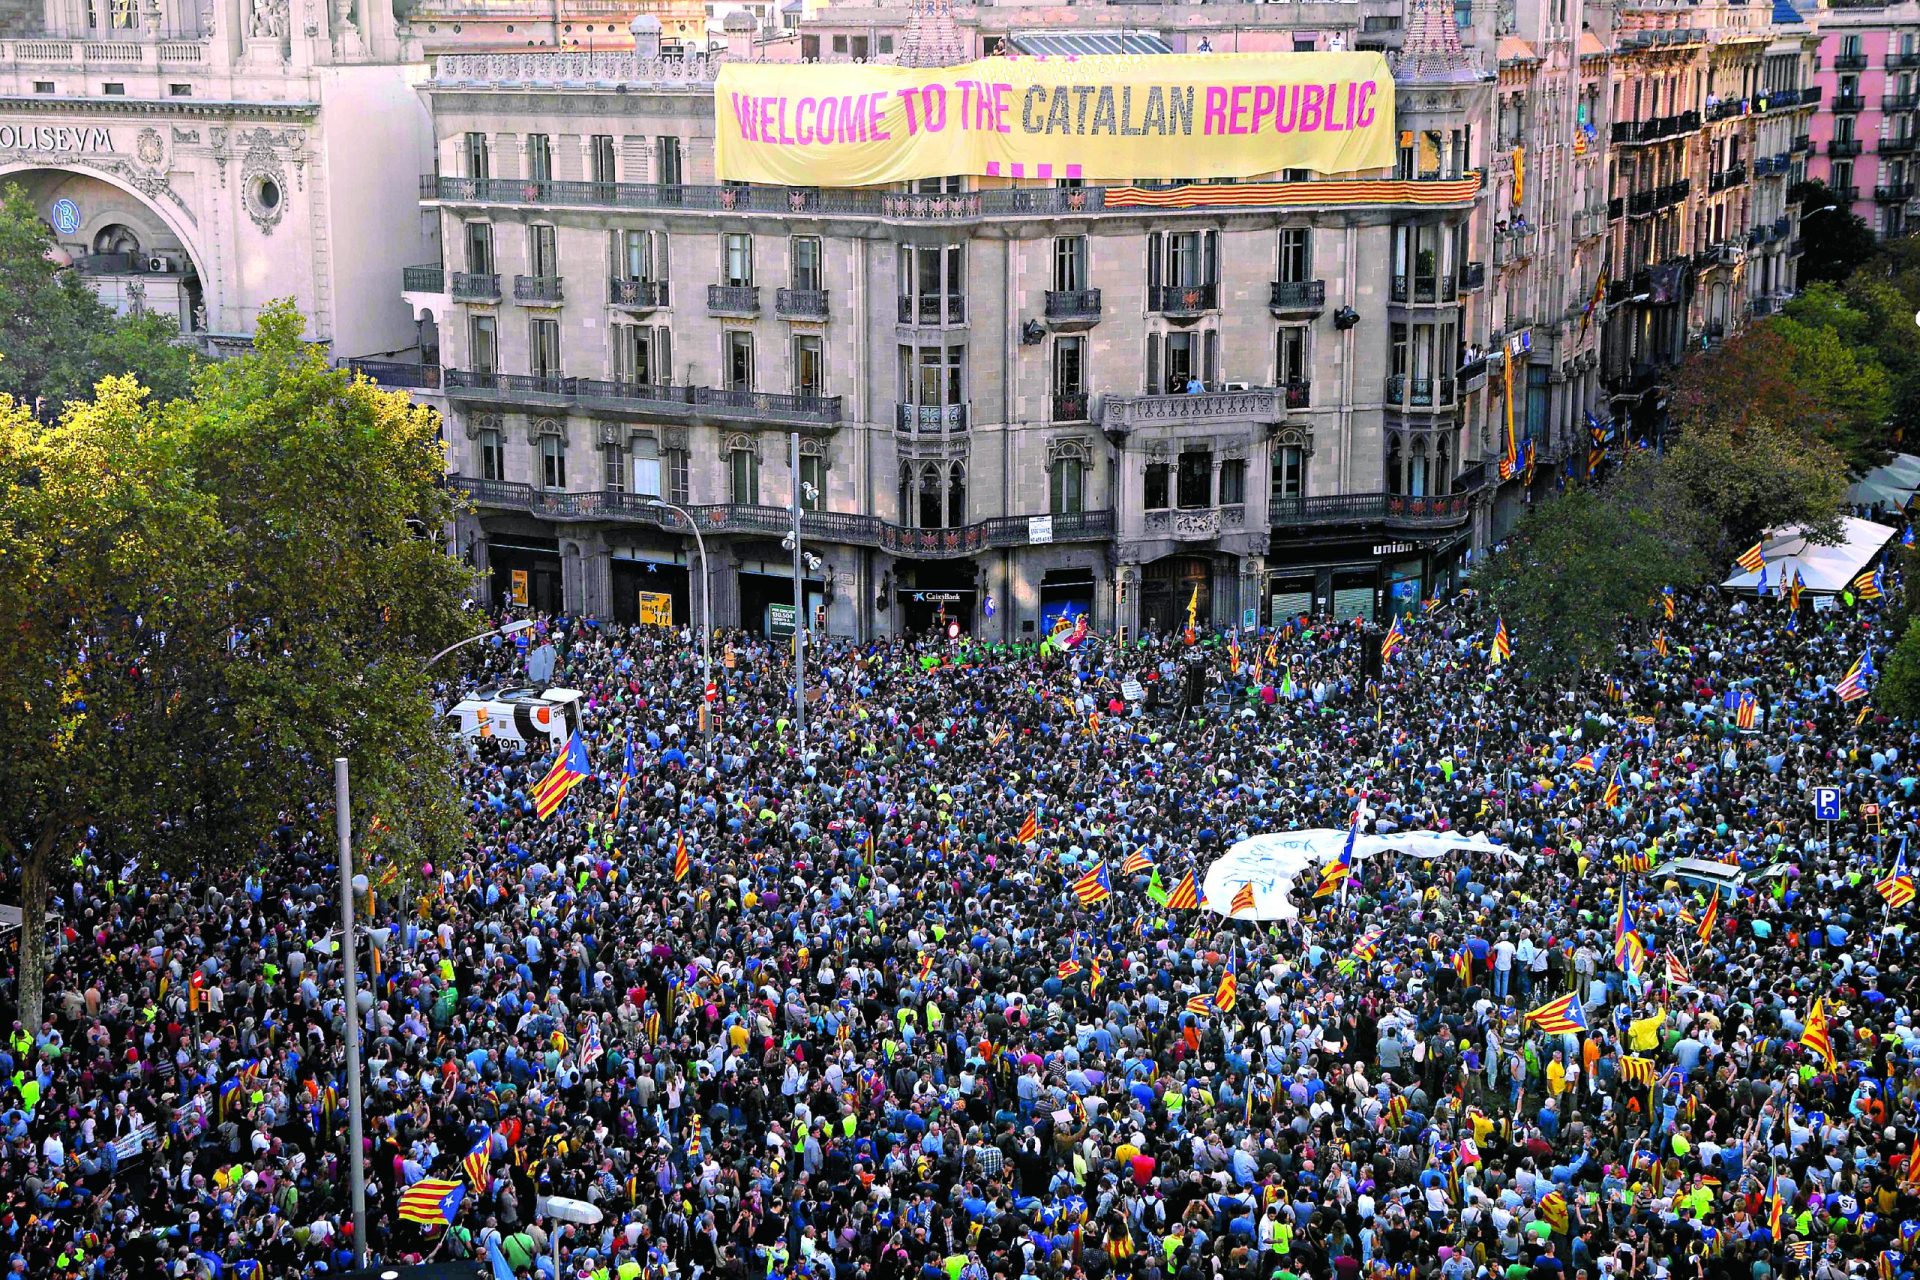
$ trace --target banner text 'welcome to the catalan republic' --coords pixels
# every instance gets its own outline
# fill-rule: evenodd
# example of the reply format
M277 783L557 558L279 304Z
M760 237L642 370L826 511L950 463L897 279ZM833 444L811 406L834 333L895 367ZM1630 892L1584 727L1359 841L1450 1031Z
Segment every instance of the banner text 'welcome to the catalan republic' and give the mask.
M1085 58L1069 61L991 59L933 71L877 66L745 64L724 66L715 89L718 178L800 185L859 186L963 174L1012 178L1099 180L1174 177L1249 177L1294 168L1353 173L1393 164L1393 81L1378 54L1318 53Z

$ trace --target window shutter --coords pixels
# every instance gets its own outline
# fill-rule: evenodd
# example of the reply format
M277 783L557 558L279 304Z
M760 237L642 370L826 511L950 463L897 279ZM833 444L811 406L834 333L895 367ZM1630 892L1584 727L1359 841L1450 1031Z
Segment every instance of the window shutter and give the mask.
M1160 335L1150 332L1147 336L1146 394L1153 395L1162 394L1166 388L1162 387L1160 372L1161 353L1160 346Z
M650 151L646 136L623 135L620 141L620 165L619 180L626 182L647 182L650 169Z

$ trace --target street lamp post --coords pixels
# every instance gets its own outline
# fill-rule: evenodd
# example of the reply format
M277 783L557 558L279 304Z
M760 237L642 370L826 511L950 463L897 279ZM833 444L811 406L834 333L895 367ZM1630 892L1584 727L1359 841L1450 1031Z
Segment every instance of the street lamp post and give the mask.
M355 936L348 761L345 756L334 760L334 769L339 870L346 1061L348 1081L351 1201L354 1235L355 1269L364 1270L367 1264L365 1178L360 1051L360 1014L358 1005L357 944Z
M648 504L674 513L685 520L694 538L700 562L701 584L701 645L703 669L703 703L701 715L703 734L710 737L713 729L711 707L704 702L705 688L712 684L710 644L712 631L710 600L711 583L703 537L693 516L683 508L657 497L651 497Z
M360 1013L358 992L357 943L354 897L356 891L353 864L350 807L349 760L338 756L334 762L338 872L340 881L340 950L343 967L343 1006L349 1123L351 1207L354 1233L355 1269L364 1270L367 1265L366 1191ZM516 634L535 626L531 620L519 619L451 644L425 661L423 670L462 647L494 636Z
M530 619L514 619L497 628L468 637L441 650L425 661L423 667L430 667L449 654L470 644L496 636L504 636L516 634L533 628L536 624Z
M792 478L792 563L794 599L794 707L798 741L802 760L806 757L806 731L804 697L805 675L805 625L803 559L801 540L802 504L800 469L800 435L790 432L790 474Z

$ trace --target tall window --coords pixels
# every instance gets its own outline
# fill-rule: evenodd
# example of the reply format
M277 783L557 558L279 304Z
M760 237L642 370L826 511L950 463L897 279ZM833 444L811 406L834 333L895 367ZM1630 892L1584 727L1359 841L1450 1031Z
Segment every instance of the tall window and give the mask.
M1076 335L1055 338L1053 368L1054 393L1056 397L1083 397L1087 389L1086 370L1086 341L1084 337Z
M1273 453L1272 468L1271 496L1277 500L1291 500L1303 497L1305 490L1305 452L1303 448L1291 445L1278 447Z
M527 138L527 176L538 182L548 182L552 180L553 170L551 138L545 134L530 134Z
M1174 288L1186 288L1214 284L1217 280L1217 232L1208 230L1184 232L1150 232L1148 238L1148 283L1150 289L1163 285Z
M823 287L822 243L818 237L810 236L794 237L791 243L791 288L801 291L820 291Z
M504 457L503 434L498 428L486 428L479 431L476 437L476 446L482 479L492 481L502 481L506 479Z
M1303 386L1308 382L1309 374L1307 345L1309 329L1305 325L1281 327L1277 332L1276 351L1276 385L1283 387Z
M472 315L469 320L469 364L474 372L490 375L497 369L498 344L495 317L490 315Z
M1064 452L1055 459L1050 469L1049 511L1054 514L1078 514L1084 510L1084 491L1087 467L1085 459L1077 450Z
M1144 474L1144 507L1148 510L1164 510L1170 506L1170 484L1171 466L1161 459L1147 462Z
M668 499L679 505L685 505L689 502L690 488L689 474L690 470L688 449L672 448L665 451L663 457L664 469L667 473Z
M1078 292L1088 289L1088 271L1087 238L1083 236L1056 237L1053 243L1052 276L1052 289L1056 292Z
M728 454L731 503L742 505L757 505L759 501L758 484L758 460L749 444L738 440Z
M544 434L539 438L540 472L542 488L550 490L564 490L566 486L566 461L565 442L556 434Z
M1208 387L1216 386L1218 335L1212 330L1148 334L1147 373L1147 390L1149 394L1178 394L1188 390L1190 383L1197 381Z
M825 480L825 458L818 454L803 454L800 459L800 478L802 485L801 499L803 508L809 511L818 511L822 509L826 491Z
M473 274L492 274L495 270L495 258L493 248L493 229L490 223L470 222L465 224L465 239L467 270Z
M727 233L723 238L723 284L735 287L751 286L753 282L753 255L751 234L743 233Z
M823 394L824 382L823 337L813 334L796 335L793 341L793 389L796 394L817 396Z
M627 466L628 450L618 443L608 442L602 446L603 464L603 487L609 491L622 492L626 490L628 481Z
M661 463L657 441L653 436L641 435L634 440L631 450L632 491L635 495L645 497L661 497Z
M561 372L560 335L558 321L551 319L533 319L530 328L530 373L537 377L559 377Z
M944 410L964 404L965 346L956 344L944 346L899 346L899 373L902 403L919 407L929 425L941 421Z
M491 177L489 145L487 135L481 132L467 132L464 136L464 162L465 176L475 179L485 180Z
M1245 484L1246 464L1245 459L1225 459L1220 464L1218 501L1222 505L1240 505L1245 503Z
M554 277L558 275L555 228L549 224L536 224L529 227L529 254L530 274L536 277Z
M680 138L672 135L661 135L655 139L655 180L661 185L676 186L683 184L683 160Z
M622 382L653 386L671 385L671 330L665 326L614 325L613 331L614 367L616 379Z
M737 391L751 391L754 386L754 360L753 337L751 331L727 330L723 338L723 364L726 389Z
M616 182L616 173L614 139L611 135L592 135L589 145L589 166L590 180L597 184L612 184Z
M1305 282L1311 278L1311 259L1310 254L1311 228L1299 227L1295 228L1283 228L1281 232L1278 265L1278 281L1291 283Z
M1178 505L1182 508L1203 508L1212 505L1212 451L1204 449L1187 449L1180 453L1178 463Z
M959 323L965 316L965 272L964 245L926 246L901 245L899 250L901 299L900 317L901 323L924 324Z

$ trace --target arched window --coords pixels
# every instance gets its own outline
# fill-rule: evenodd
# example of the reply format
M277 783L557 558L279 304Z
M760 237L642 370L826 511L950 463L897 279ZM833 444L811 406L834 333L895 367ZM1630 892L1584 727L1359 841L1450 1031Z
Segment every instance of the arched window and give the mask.
M1052 465L1050 479L1050 511L1054 514L1077 514L1083 511L1083 497L1086 463L1077 453L1060 455Z
M958 528L966 523L966 464L962 462L953 462L950 467L947 502L946 526Z
M927 529L943 528L942 505L944 483L941 467L936 463L927 461L921 469L919 502L920 510L918 526Z
M1389 447L1386 464L1386 480L1388 492L1392 494L1404 494L1402 470L1402 451L1400 438L1397 434L1389 436Z
M900 469L898 487L898 519L902 525L910 527L914 525L915 506L914 501L914 470L911 463L902 462Z
M1434 466L1431 481L1431 491L1436 495L1445 495L1451 493L1452 469L1452 440L1450 434L1442 434L1436 441Z
M1412 445L1406 491L1409 496L1422 497L1427 494L1427 445L1424 438L1416 438Z
M751 442L743 437L737 437L731 442L728 455L731 503L742 505L758 505L758 459Z

